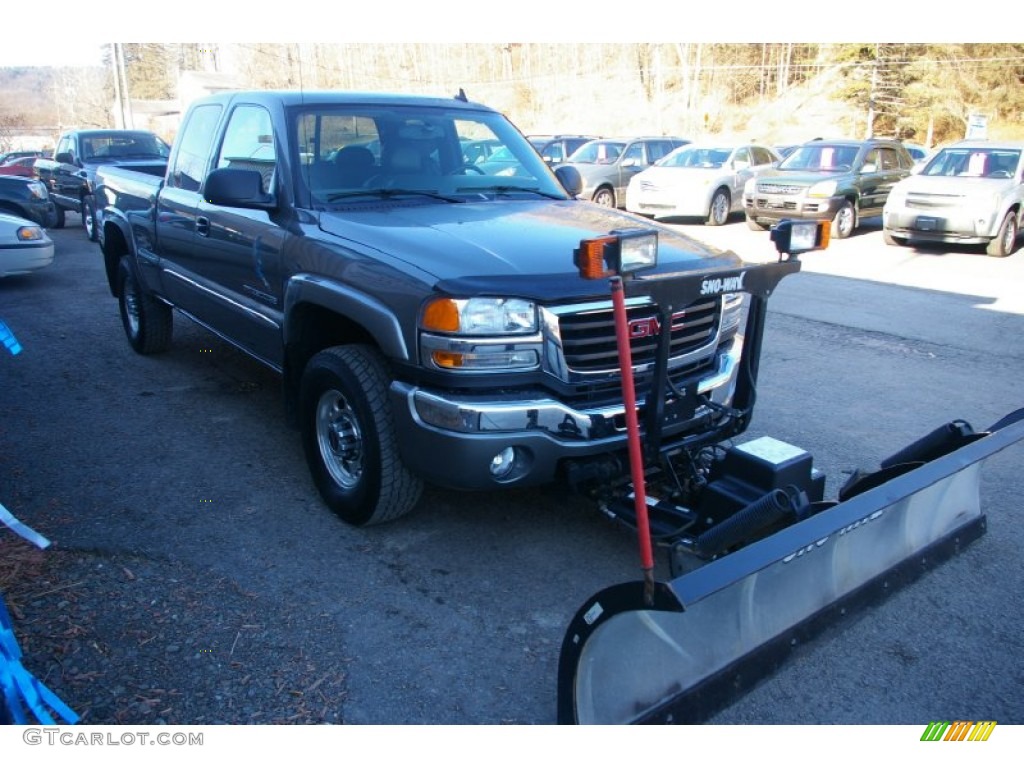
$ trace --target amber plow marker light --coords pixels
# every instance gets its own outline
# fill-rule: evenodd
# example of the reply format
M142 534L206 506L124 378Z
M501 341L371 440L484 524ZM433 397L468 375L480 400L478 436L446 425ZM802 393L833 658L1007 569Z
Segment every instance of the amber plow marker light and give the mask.
M587 279L598 279L632 274L640 270L653 267L657 265L658 235L654 230L632 229L612 232L607 236L581 241L579 248L574 252L575 262L581 276Z
M771 239L779 253L795 256L805 252L825 249L829 246L830 232L830 223L826 221L795 221L786 219L779 222L770 233Z

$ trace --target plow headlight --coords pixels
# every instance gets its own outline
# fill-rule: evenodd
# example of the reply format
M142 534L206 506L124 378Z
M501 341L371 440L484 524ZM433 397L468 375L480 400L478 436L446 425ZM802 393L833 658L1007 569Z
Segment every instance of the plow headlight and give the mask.
M830 234L830 221L794 221L786 219L781 221L772 229L770 236L780 254L796 255L805 252L824 249L828 247Z
M614 231L607 236L581 241L579 248L574 251L574 259L580 275L586 279L599 279L616 275L625 275L656 266L658 246L657 232L641 229L635 230Z

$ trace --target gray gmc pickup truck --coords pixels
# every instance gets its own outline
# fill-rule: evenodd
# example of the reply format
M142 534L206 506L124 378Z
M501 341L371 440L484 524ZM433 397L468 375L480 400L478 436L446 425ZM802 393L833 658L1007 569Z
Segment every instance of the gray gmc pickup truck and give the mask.
M267 91L216 94L193 103L184 118L163 177L106 165L97 170L98 233L109 281L130 345L141 354L161 352L171 343L173 308L281 373L286 406L298 425L312 476L327 505L347 522L362 526L396 518L416 506L424 481L461 490L493 489L561 480L584 484L621 469L625 449L624 406L608 280L583 280L575 261L583 241L632 235L640 227L657 236L657 275L683 275L688 288L672 298L672 314L659 320L641 286L628 292L629 337L637 382L652 378L656 349L668 333L668 380L674 394L656 409L664 420L662 440L690 438L709 445L744 429L750 416L733 405L737 379L756 374L756 351L742 362L745 294L767 270L623 212L576 199L581 179L572 169L552 171L520 132L499 112L466 100L352 93ZM483 140L508 149L526 172L513 177L488 175L464 156L463 147Z

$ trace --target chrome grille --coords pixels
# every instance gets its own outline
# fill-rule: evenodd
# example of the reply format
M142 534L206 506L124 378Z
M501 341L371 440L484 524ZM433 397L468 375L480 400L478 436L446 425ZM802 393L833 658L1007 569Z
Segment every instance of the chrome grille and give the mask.
M585 372L619 369L614 318L612 309L606 308L560 316L559 325L564 360L570 371ZM720 314L721 297L696 301L685 309L673 314L671 326L670 359L692 352L712 342L717 334ZM660 334L657 324L657 310L650 304L626 308L631 331L630 349L634 366L654 362Z
M800 194L805 188L801 186L788 184L768 182L758 182L757 187L757 191L766 194L793 195Z

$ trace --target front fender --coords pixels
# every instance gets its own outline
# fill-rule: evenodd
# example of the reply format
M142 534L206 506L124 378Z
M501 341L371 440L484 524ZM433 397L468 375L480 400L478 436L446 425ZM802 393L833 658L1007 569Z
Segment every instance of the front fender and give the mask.
M371 334L386 357L402 361L409 361L410 353L399 323L392 310L382 302L343 283L326 278L309 274L297 274L289 279L285 289L284 302L284 341L287 346L298 340L293 337L298 333L290 321L293 316L293 309L300 304L307 303L322 307L350 319L366 329Z

